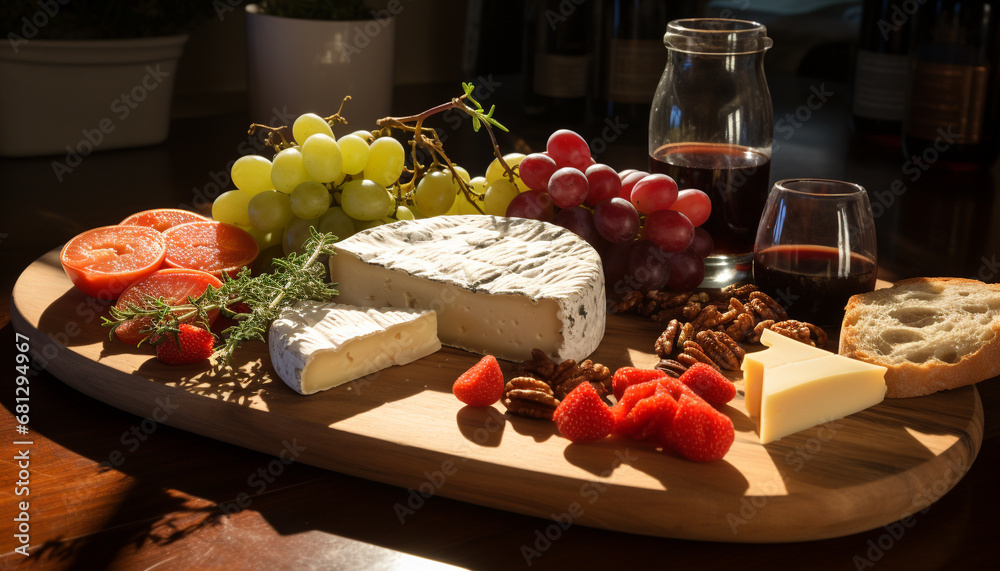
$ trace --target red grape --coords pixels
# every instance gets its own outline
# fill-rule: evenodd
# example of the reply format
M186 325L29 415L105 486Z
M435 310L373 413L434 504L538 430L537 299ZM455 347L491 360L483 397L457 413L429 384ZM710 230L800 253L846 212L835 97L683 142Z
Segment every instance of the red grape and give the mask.
M594 212L594 223L601 236L613 243L619 243L633 240L637 234L639 227L639 213L632 204L626 200L616 197L601 202L596 205Z
M678 188L674 179L664 174L652 174L641 179L634 185L630 196L630 200L640 212L647 214L660 210L669 209L674 203L678 195Z
M586 169L585 174L588 180L590 190L586 199L586 203L593 206L604 200L615 197L620 196L621 190L621 182L616 172L609 166L602 164L595 164Z
M594 223L592 213L584 208L578 206L560 210L552 220L552 223L561 226L570 230L588 242L596 248L595 241L599 236Z
M630 279L626 279L630 251L637 242L631 241L619 243L613 243L605 250L601 257L605 276L605 286L608 297L620 297L632 290L629 286Z
M573 167L583 171L591 164L591 153L588 145L582 136L571 130L565 129L559 129L552 133L547 142L547 153L556 163L560 167Z
M686 249L691 245L694 238L694 227L688 219L681 213L671 210L658 210L646 216L643 229L643 237L668 252L679 252Z
M673 253L668 255L669 269L669 278L666 285L671 289L677 291L684 291L693 289L698 287L704 279L704 263L702 259L694 250L689 248L681 252Z
M648 240L642 240L635 243L629 254L625 280L631 288L646 291L662 289L666 284L670 274L668 256L664 251Z
M634 171L622 179L622 188L620 196L624 199L630 201L634 185L645 177L650 175L649 173L642 171Z
M571 208L581 205L588 194L589 190L588 180L582 171L572 167L563 167L554 172L548 182L548 192L556 206L563 208Z
M714 249L714 241L708 232L703 228L699 227L695 227L694 232L694 237L691 246L691 248L703 258L708 257Z
M622 182L624 180L626 176L632 173L636 172L637 169L627 169L618 173L619 178Z
M526 218L545 221L551 220L555 214L553 203L549 195L543 191L535 190L530 190L519 194L511 201L506 210L506 216L511 217Z
M548 181L557 168L555 161L547 155L542 153L533 153L528 155L519 163L518 168L520 178L529 189L547 191Z
M686 189L679 192L675 201L670 209L683 213L690 221L695 226L699 226L705 222L709 218L712 208L711 200L705 192L695 189Z

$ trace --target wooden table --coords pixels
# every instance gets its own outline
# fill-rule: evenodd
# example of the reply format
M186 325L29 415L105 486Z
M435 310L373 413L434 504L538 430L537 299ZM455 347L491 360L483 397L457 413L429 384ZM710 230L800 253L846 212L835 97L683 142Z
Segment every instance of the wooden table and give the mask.
M1000 554L993 537L1000 505L996 476L1000 471L1000 384L995 379L978 385L985 412L985 438L977 460L954 489L909 520L848 537L798 544L705 543L645 537L581 527L552 528L553 520L537 519L383 485L300 464L274 463L275 457L227 445L119 411L81 395L41 370L30 376L30 445L16 446L14 382L0 393L5 487L0 492L0 521L4 521L2 563L30 568L420 568L447 564L474 569L634 567L897 569L992 568ZM9 319L9 292L15 278L28 263L84 229L117 221L143 208L187 205L203 210L231 160L246 151L245 118L237 114L174 122L169 142L158 147L91 154L59 183L51 169L55 157L1 161L0 262L5 269L0 290L1 362L12 363L18 353ZM888 278L937 274L997 278L1000 225L995 223L993 173L925 176L879 218L882 265ZM901 176L899 151L879 148L852 138L847 130L841 88L834 98L775 152L772 179L799 174L856 180L876 192ZM521 144L536 148L554 125L520 123L516 108L498 101L498 112L521 138L506 138L507 149ZM447 143L466 164L483 169L489 148L465 126ZM626 132L601 159L619 168L645 166L644 147ZM14 552L19 501L30 501L30 558ZM793 109L804 101L810 83L796 82L774 90L776 108ZM409 90L402 113L424 109L450 95L446 90ZM958 191L934 194L920 186L945 179L960 183ZM22 450L28 450L30 483L16 484ZM933 238L916 231L930 222L944 225ZM600 123L580 126L592 137L601 136ZM407 505L414 511L400 518L396 505ZM84 321L92 314L83 306L78 317Z

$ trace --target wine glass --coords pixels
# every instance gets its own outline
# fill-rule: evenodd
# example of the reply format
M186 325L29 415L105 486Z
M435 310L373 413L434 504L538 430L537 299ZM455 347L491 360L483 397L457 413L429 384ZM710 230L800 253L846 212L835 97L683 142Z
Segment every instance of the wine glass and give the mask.
M803 178L783 180L775 183L768 197L758 229L754 247L753 274L757 287L775 299L786 309L790 318L830 327L840 327L846 304L851 295L873 290L876 282L877 266L876 236L872 209L865 189L857 184L832 180Z

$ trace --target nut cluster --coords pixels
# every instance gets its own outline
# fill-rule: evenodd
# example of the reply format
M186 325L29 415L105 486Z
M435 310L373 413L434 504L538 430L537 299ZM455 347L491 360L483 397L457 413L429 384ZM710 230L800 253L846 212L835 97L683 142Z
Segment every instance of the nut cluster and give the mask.
M505 385L502 401L505 407L513 414L534 418L550 419L559 402L581 383L589 382L602 397L611 392L612 371L605 366L588 359L578 364L573 360L566 360L556 364L541 350L533 349L531 358L516 367L516 376Z
M616 312L630 311L667 324L654 345L654 350L662 359L657 367L674 376L697 362L705 363L719 370L738 371L745 353L739 342L757 343L764 329L770 329L785 336L819 347L824 346L828 338L822 329L811 324L789 319L783 307L775 300L752 285L726 287L718 292L668 292L652 291L645 294L638 291L629 292L613 308Z

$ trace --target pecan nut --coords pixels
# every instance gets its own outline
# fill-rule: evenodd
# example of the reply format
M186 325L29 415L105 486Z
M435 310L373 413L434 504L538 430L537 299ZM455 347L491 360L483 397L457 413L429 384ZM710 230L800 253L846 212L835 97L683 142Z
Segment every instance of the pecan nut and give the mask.
M551 420L552 415L559 403L550 386L545 381L530 377L515 377L505 385L502 402L509 412L516 415L532 418Z
M736 352L743 353L743 351L725 332L711 331L701 331L696 336L696 343L701 346L702 353L712 360L720 369L732 371L739 370L741 361L741 356ZM734 345L736 350L733 349Z
M675 359L661 359L654 367L654 369L664 371L669 377L678 378L689 368Z
M676 319L672 319L668 323L666 327L654 344L654 349L657 355L663 358L668 357L673 351L674 345L681 328L680 322Z

